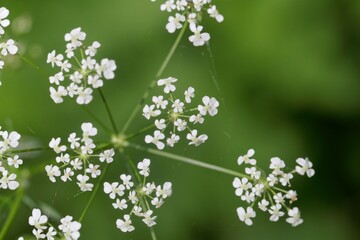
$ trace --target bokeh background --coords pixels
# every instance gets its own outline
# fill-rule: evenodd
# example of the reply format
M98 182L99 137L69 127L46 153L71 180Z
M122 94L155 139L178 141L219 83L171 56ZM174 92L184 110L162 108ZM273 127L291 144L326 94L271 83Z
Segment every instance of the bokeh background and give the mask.
M268 222L268 215L259 212L252 227L247 227L237 219L236 208L244 204L233 194L232 177L222 174L134 151L128 152L136 162L147 156L153 160L152 179L159 183L168 180L173 182L174 194L157 213L158 219L155 229L159 239L188 240L304 239L351 240L360 239L359 232L360 107L360 0L255 0L213 0L226 20L220 24L205 16L203 24L211 35L210 50L205 47L195 48L184 38L163 76L173 76L179 79L178 89L184 89L191 84L197 91L197 96L208 95L221 99L220 115L208 120L201 130L209 135L208 143L197 148L180 145L170 151L236 170L236 158L246 153L247 149L254 148L259 165L267 168L271 157L278 156L285 160L288 166L294 167L296 157L309 157L314 164L316 175L311 179L299 177L292 182L299 195L297 205L301 210L305 223L294 229L283 220L277 223ZM119 127L123 125L149 83L153 78L176 36L165 31L168 14L159 10L160 1L153 3L147 0L61 0L1 0L0 5L9 8L12 22L11 35L25 50L25 55L39 66L50 76L55 71L45 64L47 53L54 49L61 51L65 48L63 35L79 25L86 32L88 41L98 40L102 45L97 56L115 59L118 67L115 80L106 82L103 89ZM64 136L74 131L79 131L81 122L93 120L82 108L69 99L60 105L55 105L49 97L49 83L47 77L14 57L0 76L4 86L0 87L0 126L20 132L28 143L46 146L52 137ZM26 221L32 210L27 205L43 206L50 205L62 215L79 216L90 194L80 194L76 184L51 183L43 173L30 179L26 193L27 204L23 204L6 239L12 240L31 231ZM127 235L116 229L115 221L124 214L112 208L110 199L100 191L83 223L80 239L151 239L148 229L140 222L135 221L136 231ZM96 94L88 109L109 125L105 110ZM25 166L32 166L53 160L54 155L45 151L26 161ZM114 181L127 167L119 158L106 177L106 181ZM148 124L140 114L129 131L135 131ZM0 214L0 227L5 221L8 209L2 207ZM98 140L109 140L107 135L100 132ZM142 143L141 136L136 142Z

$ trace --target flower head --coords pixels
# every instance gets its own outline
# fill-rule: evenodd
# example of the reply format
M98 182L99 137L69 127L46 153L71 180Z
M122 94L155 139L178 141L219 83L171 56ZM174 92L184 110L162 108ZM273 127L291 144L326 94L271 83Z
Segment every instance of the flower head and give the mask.
M152 135L145 135L145 142L149 144L154 144L160 150L164 149L166 145L172 147L180 140L180 132L188 132L186 137L189 141L189 145L199 146L209 138L206 134L200 134L197 129L193 129L192 125L203 124L205 115L215 116L218 112L219 102L214 97L204 96L202 99L202 103L195 107L186 106L191 104L195 96L195 90L193 87L189 87L184 93L184 99L175 97L176 88L175 83L178 79L171 77L168 78L158 80L157 85L162 87L164 86L163 90L166 95L153 96L151 105L145 105L143 109L143 116L147 119L155 118L154 123L156 129ZM165 133L170 130L168 137Z
M114 79L115 75L114 72L117 68L114 60L110 60L106 58L98 61L94 58L101 45L99 42L95 41L87 47L84 42L86 38L86 33L79 27L78 27L65 34L66 50L64 54L57 54L55 49L47 55L47 61L53 68L55 67L59 68L59 72L49 78L50 82L53 86L50 87L50 95L55 103L63 103L63 97L69 96L71 98L76 98L76 102L81 105L90 103L94 97L92 96L94 89L101 88L104 84L103 79L109 80Z

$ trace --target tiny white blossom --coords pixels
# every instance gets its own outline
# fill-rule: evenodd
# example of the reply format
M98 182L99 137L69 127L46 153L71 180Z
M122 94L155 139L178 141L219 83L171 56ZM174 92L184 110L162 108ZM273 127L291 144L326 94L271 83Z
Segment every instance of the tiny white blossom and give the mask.
M149 176L150 169L149 167L151 162L150 159L146 159L146 157L143 161L138 163L137 167L140 171L139 174L145 176L145 177Z
M157 85L160 86L165 85L164 90L164 92L168 94L168 93L173 92L176 90L175 84L174 86L173 83L177 81L177 79L172 77L168 77L170 78L162 79L161 79L157 81Z
M255 152L253 149L249 149L246 155L242 156L239 157L237 161L239 166L240 165L243 163L247 164L256 165L256 161L257 160L250 158L254 156Z
M124 220L120 219L117 219L116 223L117 227L118 228L123 232L131 232L136 229L132 226L132 222L129 215L124 215Z
M190 25L190 29L194 34L189 37L189 41L193 43L194 46L203 46L206 42L210 40L210 35L207 33L202 33L201 31L203 30L203 26L196 26L196 24L192 23Z
M310 160L306 158L299 158L295 161L300 165L298 166L296 166L296 172L301 175L304 175L306 172L306 174L309 178L313 176L315 174L315 170L313 169L312 168L313 165L312 162L308 161Z
M293 207L295 208L289 210L288 213L289 218L286 219L286 221L292 225L294 227L300 225L303 221L303 219L301 219L300 212L298 208L297 207Z
M247 207L246 212L245 209L243 207L239 207L238 209L237 207L238 218L239 216L240 221L245 222L245 224L250 226L250 225L254 224L253 223L251 219L252 217L253 219L256 215L256 213L251 207Z
M159 130L155 130L154 132L154 136L148 135L145 136L145 142L149 144L150 143L152 143L156 145L158 149L162 150L165 146L166 145L162 142L160 141L163 140L165 137L165 135L161 132Z
M198 146L203 143L208 139L208 136L205 134L203 134L198 137L197 136L197 130L192 130L190 134L189 132L187 135L187 139L190 140L189 146L190 145L195 144L193 145Z

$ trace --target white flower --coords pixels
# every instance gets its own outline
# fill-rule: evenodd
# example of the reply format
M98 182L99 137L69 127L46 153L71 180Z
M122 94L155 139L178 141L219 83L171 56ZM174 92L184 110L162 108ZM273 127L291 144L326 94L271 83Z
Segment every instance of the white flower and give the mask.
M90 46L85 50L85 54L90 56L92 57L96 55L97 51L97 49L102 45L99 42L95 41L94 41L91 46Z
M90 173L92 178L97 178L95 177L100 176L101 172L101 170L99 170L100 165L99 167L99 165L89 164L88 168L86 169L86 173Z
M303 219L301 219L300 212L298 208L297 207L293 207L295 208L289 210L288 213L289 218L286 219L286 221L292 225L294 227L300 225L303 221Z
M260 209L265 212L265 210L266 212L268 208L266 207L270 204L266 199L262 199L260 203L259 201L258 204L259 209Z
M194 123L195 124L200 123L201 125L204 121L204 119L202 115L200 114L196 114L198 115L191 115L189 119L189 121Z
M150 105L152 106L145 105L143 109L143 115L146 119L150 119L151 117L155 117L161 114L161 111L159 110L154 110L155 106L156 105Z
M277 204L278 202L279 204L284 203L285 197L282 193L277 193L277 194L273 196L273 198Z
M162 79L161 79L157 81L157 85L160 86L165 85L164 90L164 92L168 94L168 93L173 92L177 89L176 88L175 85L171 84L177 81L177 79L172 77L168 77L170 78Z
M272 158L271 159L271 163L269 168L272 169L273 169L273 174L275 175L279 175L283 173L281 169L285 167L285 162L279 158L278 157L274 157Z
M78 96L76 100L77 104L79 104L81 105L90 103L93 98L91 94L92 94L93 90L91 88L87 88L79 87L77 92L78 94Z
M129 189L134 186L134 184L131 180L132 176L131 178L131 175L128 175L122 174L121 173L120 178L123 182L123 186L124 185L126 189Z
M102 162L107 161L105 162L109 163L113 162L113 158L115 154L114 149L111 149L107 150L103 151L105 152L100 153L99 159L101 163Z
M104 59L102 59L100 65L97 65L96 68L97 73L100 75L102 74L103 77L108 80L114 79L115 75L114 72L117 68L116 64L114 60L110 60L106 58Z
M79 144L80 137L79 139L76 135L76 133L71 133L68 138L68 142L72 145L70 145L71 149L75 149L80 147L80 142Z
M306 172L306 174L308 177L312 177L315 173L315 170L313 169L312 168L313 165L312 162L310 162L308 158L299 158L296 161L299 165L300 166L296 166L296 172L301 175L304 175Z
M170 138L167 139L167 146L168 144L171 148L172 147L178 142L180 138L179 136L175 134L171 134Z
M171 16L170 16L168 20L168 25L167 23L166 28L169 33L173 33L178 29L182 28L183 24L182 26L181 22L185 22L185 16L178 13L176 13L175 17Z
M174 4L174 0L167 0L165 3L160 6L161 11L166 11L170 12L175 9L176 9L176 5Z
M162 187L159 185L156 190L156 193L157 197L161 197L165 199L166 198L169 196L171 196L172 192L172 183L170 182L165 182Z
M58 103L62 103L63 102L63 98L61 97L67 96L67 91L63 86L59 86L57 90L55 88L51 87L50 88L50 96L53 100L54 102L58 104Z
M61 138L52 138L49 144L49 147L53 149L55 153L59 154L60 153L66 151L66 149L67 149L65 145L59 146L61 141Z
M64 38L65 40L66 41L71 43L74 47L78 47L82 45L82 41L85 40L86 34L87 33L81 32L81 27L79 27L70 31L70 33L66 33Z
M200 113L200 114L205 116L208 112L210 116L214 116L216 115L218 111L217 109L219 106L219 102L214 98L213 97L211 98L207 96L204 96L202 99L204 106L200 105L199 104L198 109Z
M116 182L111 183L111 184L107 182L104 182L104 192L109 195L109 196L111 199L115 199L116 195L121 196L125 195L124 194L125 186Z
M269 186L274 186L278 181L278 179L275 175L271 174L266 178L267 182L268 180Z
M280 183L284 186L285 186L289 185L290 187L290 181L293 177L294 176L290 173L283 173L280 179Z
M184 94L185 96L185 100L187 103L191 103L191 98L194 98L195 89L193 87L189 87L185 92Z
M285 197L290 200L290 203L292 203L296 201L297 201L297 192L293 190L289 190L286 194Z
M190 145L195 144L193 145L198 146L203 143L208 139L208 136L205 134L203 134L198 137L197 136L197 130L192 130L190 134L189 132L187 135L187 139L190 140L189 146Z
M157 129L162 130L166 128L165 119L159 119L161 120L156 119L155 121L155 125Z
M255 168L257 167L252 167L250 168L245 168L245 173L251 176L251 178L258 179L260 179L261 174L262 173Z
M255 159L251 159L255 153L256 152L252 149L249 149L246 155L242 156L239 157L237 161L238 165L240 165L244 162L246 164L256 165L256 161Z
M66 216L60 220L61 224L59 226L59 230L63 231L62 232L63 237L64 236L66 240L76 240L80 237L80 233L79 231L81 228L81 223L80 223L76 221L72 221L74 217L70 216Z
M149 167L151 162L150 159L146 159L146 157L143 161L138 163L137 167L140 171L139 174L145 176L145 177L149 176L150 169Z
M83 132L83 138L86 139L90 137L98 135L97 134L97 130L93 125L92 123L84 122L86 123L82 123L81 128Z
M189 37L189 41L193 43L194 46L203 46L206 42L210 40L210 35L207 33L201 33L202 29L203 31L203 26L196 26L196 24L192 23L190 25L190 30L195 34Z
M41 210L36 208L32 210L32 216L29 217L28 222L30 226L34 226L37 229L46 229L46 227L40 225L43 225L47 223L48 219L46 215L42 215Z
M14 190L18 188L19 187L19 183L16 181L15 180L17 176L15 175L17 174L11 173L9 176L7 170L3 170L5 171L2 171L2 178L0 178L0 189L7 189Z
M71 168L67 168L63 171L63 175L60 177L62 181L66 182L67 180L71 181L72 180L71 178L74 174L74 170L73 172Z
M77 183L81 190L81 191L85 192L86 191L92 191L92 189L94 185L91 183L87 183L87 182L89 179L90 178L86 175L82 175L81 174L77 175L77 177L78 183Z
M56 230L52 227L49 227L48 231L46 235L47 240L52 240L56 239L53 237L57 235L57 234Z
M14 166L15 168L19 168L19 165L23 164L23 160L19 159L19 157L20 156L16 155L12 158L11 157L7 158L8 165L10 166Z
M165 109L168 104L168 101L166 100L162 100L165 98L162 96L154 96L153 95L152 100L158 109L159 108Z
M128 206L125 199L119 200L121 199L116 199L116 202L112 204L115 209L117 209L122 210L127 209Z
M251 207L247 207L246 212L245 209L243 207L239 207L238 209L237 207L238 218L239 216L240 221L245 222L245 224L249 226L253 224L253 223L251 219L252 217L253 219L256 215L256 213Z
M52 67L54 67L54 64L60 67L62 63L62 61L64 58L62 54L57 54L56 56L56 51L54 50L50 53L48 53L47 59L47 63L51 63Z
M56 182L55 176L56 177L58 177L62 174L61 173L58 166L49 165L48 164L45 168L47 174L50 180L50 181L55 182Z
M161 132L159 130L155 130L154 132L154 136L148 135L145 136L145 142L149 144L150 143L152 143L156 145L158 149L162 150L163 148L164 150L165 144L159 140L163 140L165 137L165 135Z
M12 55L16 54L18 52L18 48L15 44L14 40L10 39L5 42L0 43L1 54L4 56L6 56L8 53Z
M269 212L271 214L270 218L270 222L271 221L275 222L278 221L280 217L284 216L285 213L281 211L280 211L282 207L281 204L277 204L275 205L270 207Z
M182 102L178 99L177 99L173 102L172 106L174 113L182 113L183 111L184 103Z
M131 232L135 229L132 225L132 222L129 215L124 215L124 220L120 219L117 219L116 223L117 227L118 228L123 232Z
M58 73L53 76L49 77L50 84L51 82L52 84L55 83L57 85L59 85L61 81L62 82L64 79L63 72L60 72Z
M181 131L179 132L186 130L187 126L187 122L179 118L180 119L178 119L174 122L174 126L176 126L178 131Z
M99 77L98 75L93 75L95 76L89 75L88 78L88 84L92 85L92 87L96 89L97 88L99 88L103 86L103 82Z
M3 35L5 33L4 28L10 25L10 21L7 19L5 18L7 18L9 14L9 10L7 8L3 7L1 7L0 10L0 35Z
M148 227L152 227L152 226L156 225L156 222L155 221L157 217L155 216L151 217L153 216L151 216L153 212L152 210L148 210L147 212L143 214L143 221Z
M234 185L232 186L236 189L235 191L235 195L240 196L242 196L244 192L248 190L249 189L251 189L252 185L248 180L247 178L242 178L241 180L237 177L235 177L232 184Z
M209 13L210 17L215 18L217 22L221 23L222 21L223 23L224 17L220 14L219 14L218 10L217 10L215 5L214 5L210 8L209 8L207 12Z

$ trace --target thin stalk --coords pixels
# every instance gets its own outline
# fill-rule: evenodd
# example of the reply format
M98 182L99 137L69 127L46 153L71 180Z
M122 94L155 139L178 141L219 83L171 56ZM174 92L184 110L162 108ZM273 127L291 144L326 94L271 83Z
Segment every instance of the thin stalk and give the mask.
M142 146L134 144L130 144L129 146L134 148L135 149L147 152L156 155L182 162L192 165L212 170L218 172L224 173L228 175L245 178L250 178L250 177L244 174L228 169L222 167L207 163L194 159L177 155L175 154L162 151L155 149L142 147Z
M98 90L101 96L103 102L106 108L106 110L110 119L113 129L116 135L118 133L118 129L117 128L112 114L108 104L104 95L101 89L99 88Z
M48 74L44 71L38 66L34 64L34 63L24 56L19 54L17 55L25 62L39 72L48 77Z
M40 147L37 148L32 148L24 149L20 149L9 151L9 153L16 153L14 154L21 153L25 153L39 151L43 151L51 149L47 147L44 148Z
M160 78L164 71L174 54L181 40L188 25L188 22L185 22L183 27L172 46L165 59L164 60L155 76L155 79L151 82L149 86L143 95L140 101L136 106L128 119L125 124L121 132L123 135L132 122L137 113L139 112L143 104L147 98L150 92L155 85L158 78Z
M88 210L94 199L96 194L98 191L103 179L107 172L109 164L107 164L104 169L96 186L92 193L92 194L84 209L81 214L80 218L79 219L79 223L80 221L81 223L85 216L88 211Z
M24 190L21 188L19 188L16 194L16 196L14 200L13 205L5 222L0 233L0 240L6 239L5 238L6 234L10 227L18 211L24 194Z
M152 124L142 129L135 133L131 134L126 137L127 140L131 139L143 133L148 131L149 130L154 128L155 127L154 124Z

